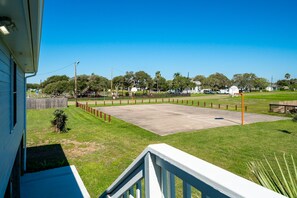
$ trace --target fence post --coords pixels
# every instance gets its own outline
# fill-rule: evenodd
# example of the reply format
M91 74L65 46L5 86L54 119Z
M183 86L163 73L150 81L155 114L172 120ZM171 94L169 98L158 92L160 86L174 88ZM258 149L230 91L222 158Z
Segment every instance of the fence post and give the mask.
M247 112L247 106L245 106L245 112Z
M113 99L112 101L112 106L113 104Z
M228 105L226 105L226 109L228 110Z
M237 110L237 105L235 105L235 110Z
M104 113L104 121L106 121L106 113Z
M120 106L121 104L121 98L120 100Z
M102 112L100 110L100 118L102 118Z
M182 105L184 103L182 99Z
M98 117L98 110L96 110L96 117Z
M187 106L188 104L188 99L186 102Z
M204 102L204 107L206 107L206 102Z
M211 101L211 108L213 108L213 103Z
M144 102L142 98L142 100L142 105Z
M177 103L178 105L179 101L177 98Z
M192 107L194 105L194 101L192 99Z
M198 100L197 105L198 106L200 106L200 102Z
M111 115L108 115L108 121L110 124L111 120Z
M168 98L168 102L170 103L170 98Z
M95 101L95 105L97 106L97 101Z
M105 99L104 101L104 107L105 105Z
M162 97L162 102L163 104L164 100Z
M220 109L220 104L218 104L218 108Z

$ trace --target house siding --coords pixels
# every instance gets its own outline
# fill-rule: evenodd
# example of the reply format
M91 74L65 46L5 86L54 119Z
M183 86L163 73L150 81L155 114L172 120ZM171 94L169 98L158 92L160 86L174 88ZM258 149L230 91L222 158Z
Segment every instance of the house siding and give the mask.
M0 197L3 197L11 174L12 169L22 138L24 131L24 115L25 108L24 104L25 98L25 94L24 90L25 86L25 75L22 69L17 66L17 107L17 121L15 126L13 126L13 111L12 104L13 106L12 87L13 84L12 79L12 72L13 62L9 52L0 39Z

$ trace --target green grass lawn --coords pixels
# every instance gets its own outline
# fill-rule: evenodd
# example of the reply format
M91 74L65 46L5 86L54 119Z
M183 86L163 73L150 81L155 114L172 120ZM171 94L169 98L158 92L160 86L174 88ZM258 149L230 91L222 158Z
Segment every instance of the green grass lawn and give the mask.
M246 164L250 161L259 159L263 159L263 155L272 160L274 154L281 156L283 152L294 155L297 160L297 152L296 148L297 138L297 124L290 120L267 123L261 123L242 126L238 126L226 127L183 133L161 137L135 126L117 119L113 118L112 123L106 123L85 112L78 108L70 107L65 110L69 118L68 128L70 128L69 132L60 134L54 133L50 125L50 121L54 109L40 110L28 110L28 130L27 141L28 147L56 144L60 144L66 156L69 163L75 165L87 188L92 197L96 197L103 192L140 153L149 144L164 142L237 174L247 178L251 177ZM63 165L63 162L56 161L56 164L49 163L42 161L39 165L34 162L28 161L28 169L35 170L50 168Z

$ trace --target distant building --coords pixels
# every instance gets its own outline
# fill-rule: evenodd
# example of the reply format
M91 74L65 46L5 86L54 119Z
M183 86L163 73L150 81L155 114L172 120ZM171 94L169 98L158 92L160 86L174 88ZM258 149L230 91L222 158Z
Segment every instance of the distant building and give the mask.
M232 96L234 96L239 94L239 90L237 86L231 86L229 89L229 94Z
M26 160L26 73L36 74L38 66L40 43L43 6L43 0L26 1L20 0L9 0L5 1L1 1L0 12L0 89L0 146L0 197L20 197L20 175L25 170Z

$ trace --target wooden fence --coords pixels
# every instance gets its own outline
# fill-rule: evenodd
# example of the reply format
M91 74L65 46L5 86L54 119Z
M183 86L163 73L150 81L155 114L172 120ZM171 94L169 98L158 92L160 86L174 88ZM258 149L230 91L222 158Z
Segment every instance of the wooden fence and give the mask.
M27 105L27 109L40 109L57 108L63 108L68 106L68 99L66 98L45 98L39 99L31 98L27 98L27 102L26 100Z

